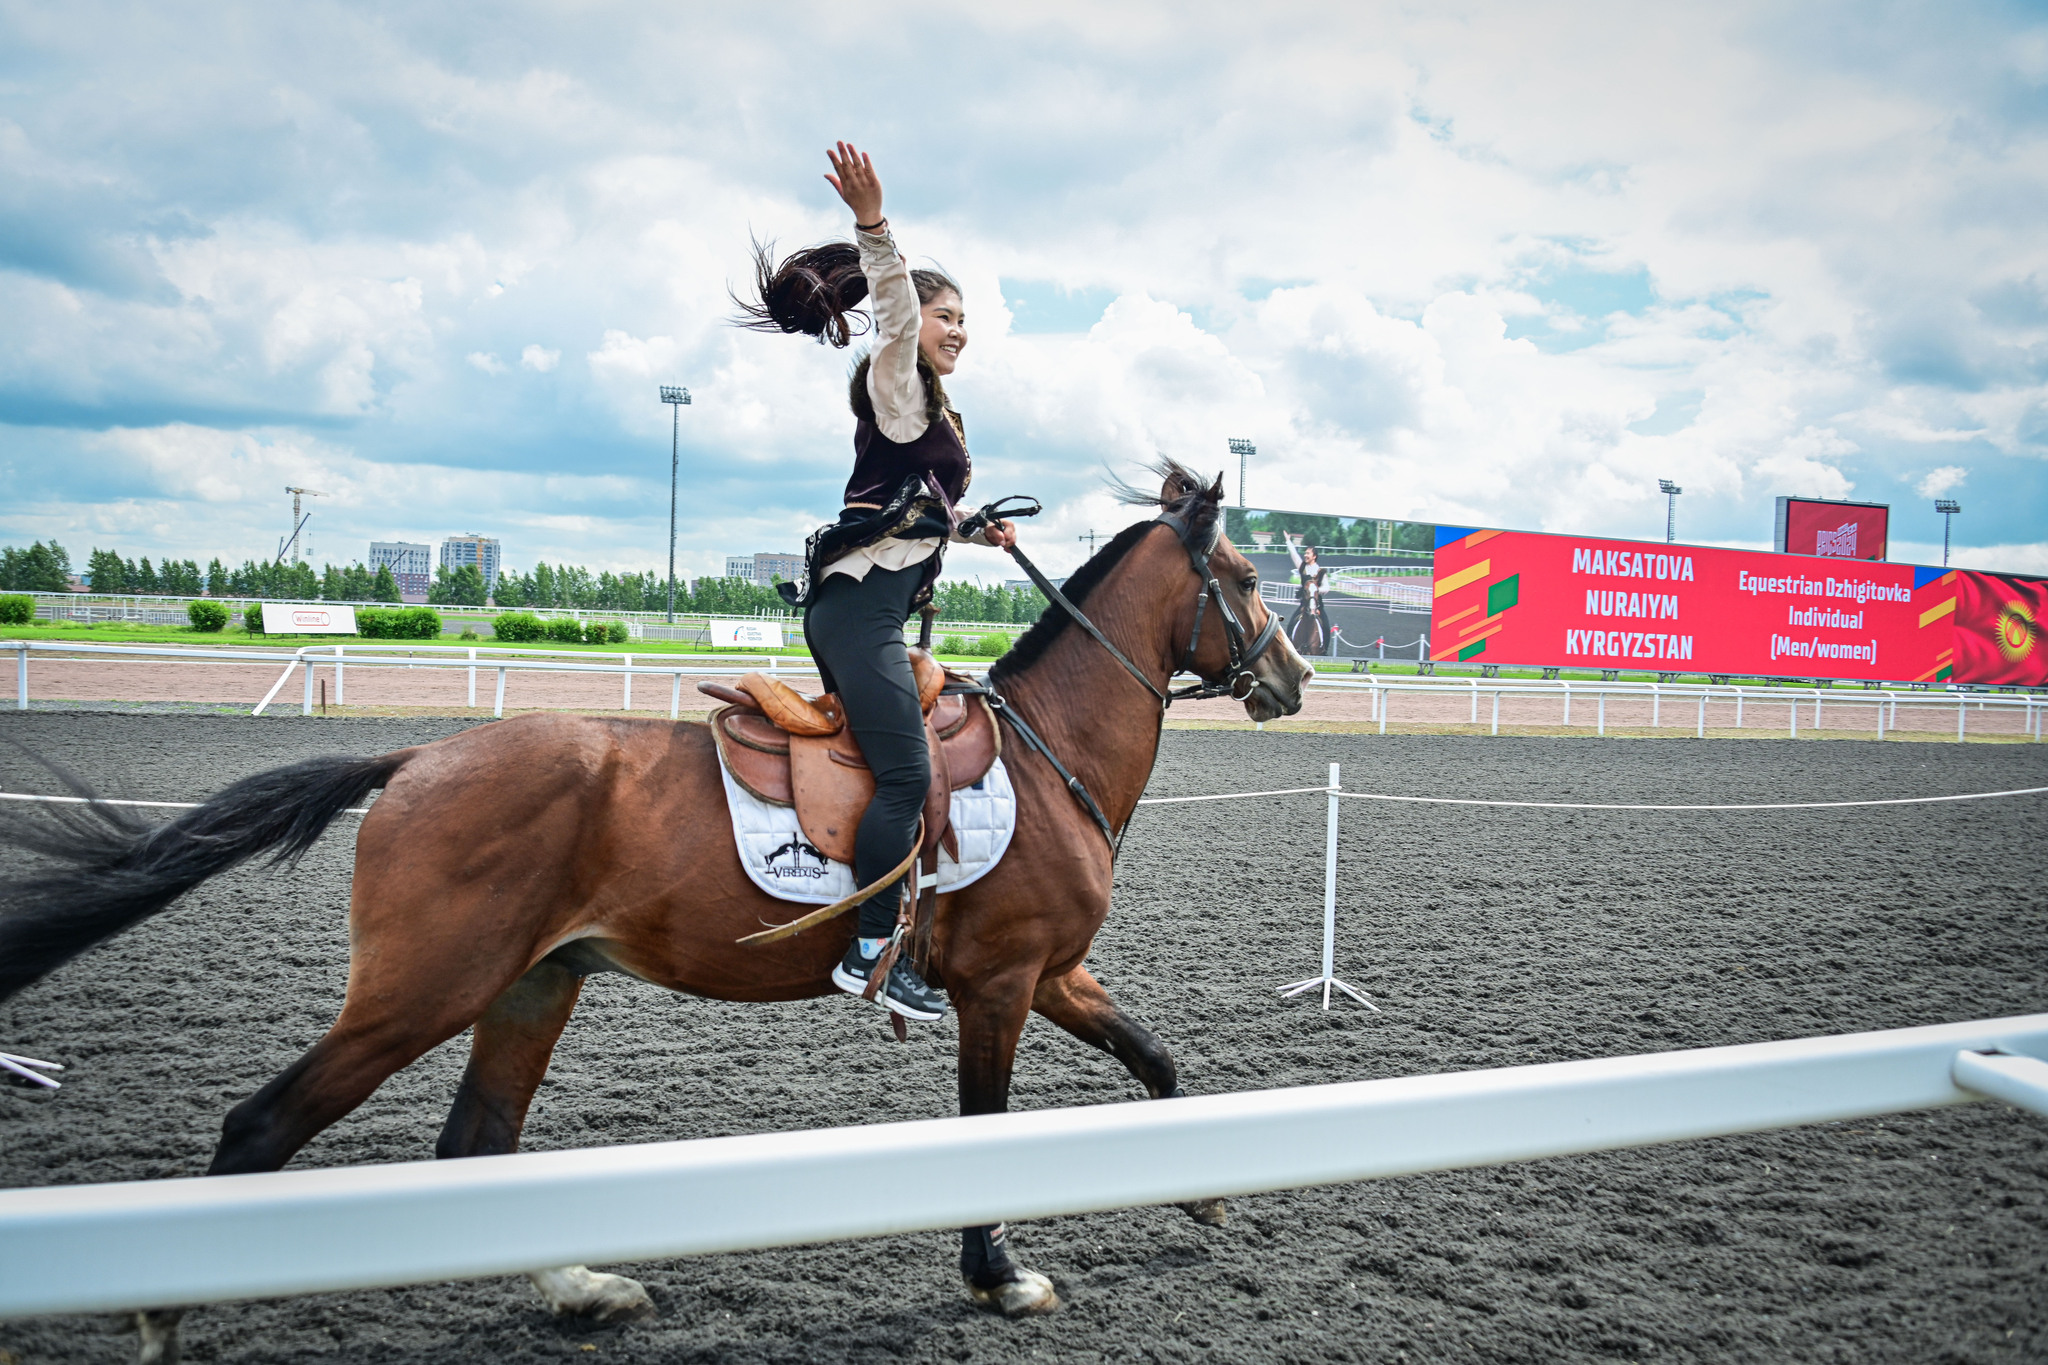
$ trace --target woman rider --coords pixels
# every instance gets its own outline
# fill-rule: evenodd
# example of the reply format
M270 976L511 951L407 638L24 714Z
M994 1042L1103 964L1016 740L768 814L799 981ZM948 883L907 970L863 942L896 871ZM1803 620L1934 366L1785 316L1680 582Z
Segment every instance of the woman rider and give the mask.
M1327 653L1327 625L1324 600L1326 588L1327 569L1320 564L1316 547L1302 545L1302 537L1290 533L1286 537L1287 547L1300 581L1299 604L1287 627L1289 639L1301 653L1312 657Z
M802 583L783 586L785 597L805 610L805 635L827 690L836 693L875 782L875 795L857 830L854 873L866 888L903 862L912 849L930 776L924 724L903 631L907 617L929 600L947 540L959 540L960 505L972 476L962 423L942 388L968 341L959 286L939 271L909 268L895 246L883 208L883 190L869 157L844 141L827 153L833 172L825 176L853 214L858 244L828 243L774 262L766 248L756 247L757 299L741 301L745 326L766 331L803 333L842 348L862 329L855 307L872 296L874 343L853 370L849 395L855 418L855 460L839 519L811 536ZM854 942L832 976L836 985L853 994L865 993L908 889L908 878L862 903ZM941 1018L946 1004L900 953L879 994L890 1009L910 1019ZM1014 543L1014 526L1003 521L970 538L1000 549Z

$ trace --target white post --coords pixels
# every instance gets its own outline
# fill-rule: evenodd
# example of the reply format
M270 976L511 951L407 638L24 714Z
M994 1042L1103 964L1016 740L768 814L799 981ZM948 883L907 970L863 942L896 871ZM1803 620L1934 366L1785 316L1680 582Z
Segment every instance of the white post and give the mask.
M28 663L29 643L25 640L17 643L17 709L26 711L29 706L28 695Z
M1325 875L1325 897L1321 972L1319 976L1279 987L1278 992L1284 997L1289 998L1321 986L1324 1010L1330 1008L1332 987L1343 992L1376 1013L1378 1008L1366 995L1334 976L1334 948L1339 790L1339 765L1331 762L1327 800Z
M1815 712L1813 724L1813 728L1817 733L1822 727L1822 693L1816 688L1815 703Z
M310 716L313 710L314 666L310 657L303 660L303 688L302 715Z
M671 721L677 720L679 716L681 685L681 672L676 672L672 678Z
M1966 727L1967 700L1959 700L1958 709L1957 742L1965 741Z
M1736 729L1744 728L1743 711L1745 692L1739 684L1736 688Z
M1597 735L1604 737L1605 731L1605 711L1606 693L1602 690L1598 695L1598 708Z
M472 648L468 650L469 666L467 670L467 707L473 710L476 706L476 650Z
M1468 680L1471 687L1471 708L1470 723L1477 724L1477 678Z
M1563 726L1569 727L1571 723L1571 704L1572 700L1571 685L1568 681L1563 682L1564 694Z
M632 656L628 654L624 655L625 667L623 689L623 702L622 709L628 712L632 710Z
M1322 949L1323 1005L1327 1011L1330 1001L1330 984L1334 979L1334 935L1336 891L1337 845L1340 797L1336 794L1340 785L1339 764L1331 762L1329 774L1329 791L1327 798L1325 879L1325 907Z
M1788 705L1789 723L1789 737L1797 739L1798 731L1797 727L1798 715L1798 707L1796 697L1790 700Z
M1704 716L1707 697L1707 693L1703 691L1698 694L1698 721L1696 733L1696 737L1704 739Z
M1652 725L1653 729L1661 727L1661 692L1660 685L1652 683L1653 695L1653 718Z
M1876 718L1876 738L1881 741L1885 736L1886 702L1881 697L1877 705Z
M494 706L494 717L502 718L503 711L507 669L501 665L497 670L496 696Z
M1378 733L1384 736L1387 732L1388 714L1391 693L1382 688L1377 690Z
M1501 693L1497 687L1493 692L1492 705L1492 719L1491 732L1493 736L1498 736L1499 724L1500 705Z
M335 661L334 668L336 691L335 701L336 705L345 705L345 670L343 660L344 647L338 642L335 647Z

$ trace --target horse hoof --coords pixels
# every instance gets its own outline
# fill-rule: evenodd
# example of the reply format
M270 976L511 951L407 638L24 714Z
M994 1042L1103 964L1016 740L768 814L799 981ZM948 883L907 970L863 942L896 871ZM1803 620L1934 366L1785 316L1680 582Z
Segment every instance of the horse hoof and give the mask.
M1222 1198L1182 1202L1177 1205L1195 1221L1205 1226L1220 1227L1226 1223L1227 1216L1226 1201Z
M1051 1313L1062 1306L1050 1280L1039 1273L1020 1268L1015 1278L988 1289L980 1288L969 1281L967 1286L974 1301L978 1306L1010 1318L1017 1318Z
M530 1272L529 1277L546 1305L557 1315L586 1317L600 1323L618 1323L651 1316L657 1311L644 1286L629 1277L591 1271L582 1265Z
M141 1338L137 1365L177 1365L181 1357L179 1326L184 1310L146 1310L136 1313L136 1324Z

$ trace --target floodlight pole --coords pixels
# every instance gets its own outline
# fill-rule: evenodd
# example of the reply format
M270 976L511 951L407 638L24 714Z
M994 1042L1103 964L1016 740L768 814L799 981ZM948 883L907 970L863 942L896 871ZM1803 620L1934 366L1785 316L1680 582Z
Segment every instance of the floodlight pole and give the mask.
M1667 543L1675 543L1675 498L1683 492L1682 488L1670 480L1659 479L1659 488L1667 497Z
M1246 474L1248 457L1256 452L1256 448L1252 441L1242 438L1228 438L1229 451L1240 456L1240 490L1239 505L1241 509L1247 506L1246 495Z
M1944 517L1944 531L1942 565L1945 569L1949 565L1952 517L1962 511L1959 502L1947 499L1938 499L1935 503L1935 510Z
M678 474L679 470L679 406L692 404L688 388L677 386L660 386L661 401L672 406L672 470L667 603L666 621L672 625L674 621L675 589L675 552Z

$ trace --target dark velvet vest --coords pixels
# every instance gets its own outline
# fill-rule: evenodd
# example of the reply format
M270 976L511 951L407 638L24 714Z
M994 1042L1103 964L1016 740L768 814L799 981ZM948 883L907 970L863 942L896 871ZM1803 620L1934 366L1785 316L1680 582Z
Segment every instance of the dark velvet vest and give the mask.
M856 462L844 494L844 503L885 504L898 491L906 479L930 476L930 481L944 497L949 513L964 497L971 478L971 462L962 437L958 415L949 413L950 420L932 421L918 438L905 444L890 440L872 421L858 420L854 440Z

